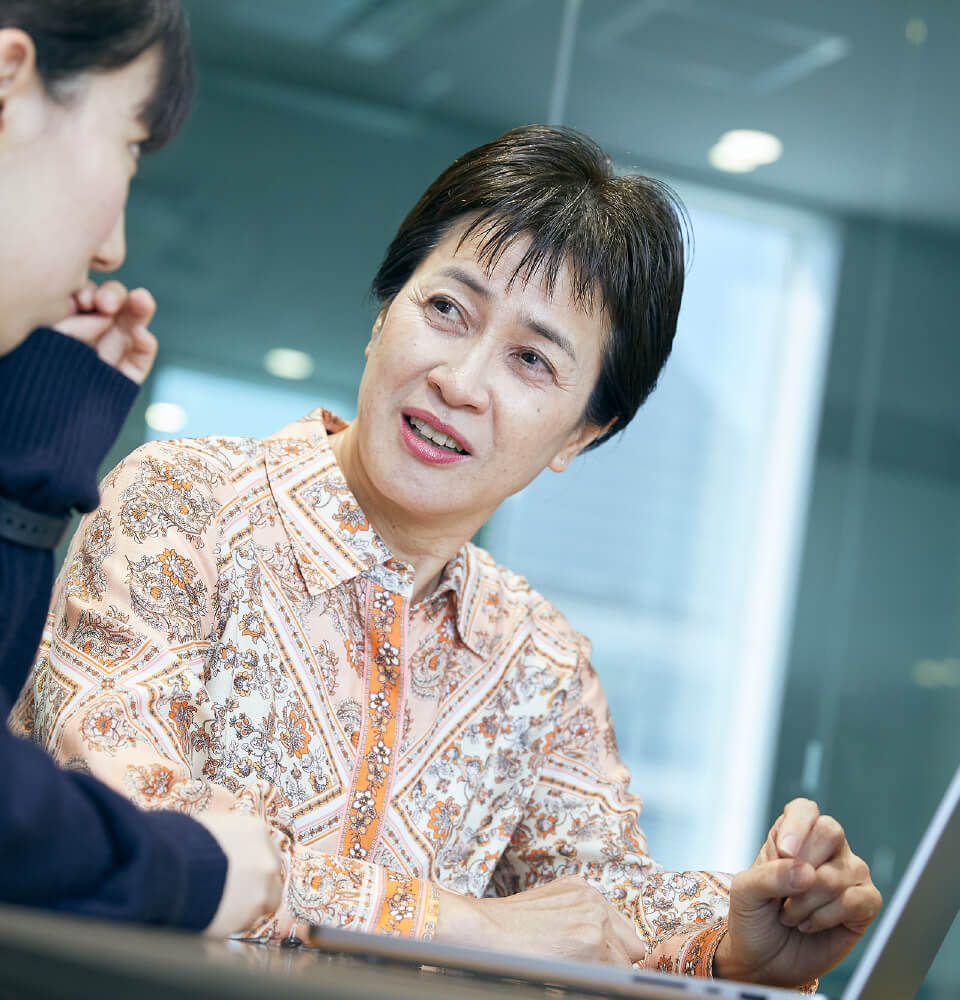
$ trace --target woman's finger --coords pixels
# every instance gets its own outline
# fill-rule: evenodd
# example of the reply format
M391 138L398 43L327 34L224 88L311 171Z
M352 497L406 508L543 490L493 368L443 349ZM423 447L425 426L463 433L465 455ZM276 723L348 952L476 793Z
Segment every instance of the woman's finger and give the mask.
M612 928L619 952L622 953L625 965L643 961L647 954L647 945L637 932L635 924L611 906L611 920Z
M125 285L116 280L111 280L100 286L95 295L95 308L102 313L109 315L114 315L122 309L128 298L128 291Z
M809 917L815 911L839 897L853 884L853 880L837 866L825 865L816 870L816 879L811 888L802 893L791 895L783 904L779 921L786 927L796 927Z
M141 386L151 370L157 354L158 346L156 337L144 327L138 326L131 331L128 352L120 364L119 369L124 375Z
M129 293L125 307L136 319L140 325L149 326L156 313L157 305L153 295L146 289L141 287L133 290Z
M856 934L863 934L867 927L879 911L883 899L876 887L871 884L851 886L838 897L813 912L797 927L802 933L814 933L842 926Z
M844 830L838 821L829 815L820 815L816 820L801 849L796 855L797 860L804 861L818 868L840 854L846 842Z
M86 285L80 289L75 294L75 301L78 309L82 311L90 311L94 309L95 298L98 286L92 281L88 281Z
M122 362L126 359L131 347L131 335L126 331L114 323L100 338L96 345L97 352L101 360L105 363L120 370Z
M113 324L113 318L96 313L81 313L74 316L68 317L54 325L53 329L80 341L97 350L98 340Z
M808 836L814 828L820 814L816 803L808 799L799 798L792 801L785 807L781 824L777 835L776 846L781 857L798 858Z

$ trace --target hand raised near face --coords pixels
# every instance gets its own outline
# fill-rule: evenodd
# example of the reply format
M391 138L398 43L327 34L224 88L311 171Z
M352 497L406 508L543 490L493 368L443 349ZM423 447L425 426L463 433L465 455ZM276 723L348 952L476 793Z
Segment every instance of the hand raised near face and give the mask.
M108 281L98 288L92 282L74 296L77 312L54 326L57 331L81 341L94 349L102 360L138 384L142 384L151 369L157 353L157 340L147 327L155 315L156 305L152 295L146 289L140 288L130 291L119 281Z
M832 817L821 815L815 802L798 798L787 805L771 830L753 866L733 878L730 899L729 929L718 948L713 968L717 976L778 986L797 986L813 980L838 964L857 942L880 909L881 896L872 882L868 865L852 852L841 825Z
M441 891L436 940L495 950L607 963L624 967L644 959L647 949L631 921L610 904L602 894L577 876L567 876L541 886L506 897L478 899Z

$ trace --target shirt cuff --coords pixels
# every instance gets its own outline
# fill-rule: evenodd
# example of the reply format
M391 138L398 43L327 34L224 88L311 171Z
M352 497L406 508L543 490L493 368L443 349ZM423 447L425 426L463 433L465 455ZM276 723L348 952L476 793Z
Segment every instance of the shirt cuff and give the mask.
M728 927L727 921L722 920L691 935L683 945L678 955L676 971L683 975L713 978L713 963L718 946ZM803 994L816 994L820 980L815 979L796 989Z
M432 882L415 877L409 877L368 862L323 854L301 856L295 853L292 859L286 894L286 902L292 918L299 923L416 939L429 939L436 932L438 897Z
M677 956L677 972L682 975L712 978L714 958L719 944L727 929L727 921L720 921L692 934L684 943Z

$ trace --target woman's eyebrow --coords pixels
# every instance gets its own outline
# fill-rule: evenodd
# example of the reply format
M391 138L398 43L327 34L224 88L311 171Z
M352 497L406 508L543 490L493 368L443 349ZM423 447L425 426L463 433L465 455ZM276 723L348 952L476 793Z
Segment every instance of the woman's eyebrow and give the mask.
M567 354L576 363L576 356L573 345L568 337L532 317L524 316L522 320L524 324L535 333L553 343Z
M478 279L466 271L456 266L449 266L440 272L442 276L451 278L465 285L484 298L489 298L492 294L489 288Z
M569 338L540 321L528 316L522 316L523 324L538 335L553 343L570 356L573 361L577 360L573 345ZM492 293L488 286L467 271L455 266L450 266L441 271L442 275L462 283L484 298L490 298Z

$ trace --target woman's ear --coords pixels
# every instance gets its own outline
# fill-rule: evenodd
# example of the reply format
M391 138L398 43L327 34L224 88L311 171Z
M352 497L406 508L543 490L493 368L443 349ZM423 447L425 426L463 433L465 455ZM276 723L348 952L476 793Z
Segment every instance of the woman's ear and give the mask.
M366 346L364 353L365 358L368 358L372 347L378 338L389 308L389 303L383 305L374 322L371 333L371 337Z
M606 432L616 421L616 416L603 426L599 426L585 421L578 431L573 433L568 441L547 465L553 471L559 473L564 471L572 460L591 443Z
M1 28L0 33L0 138L9 126L10 110L9 101L29 91L36 81L36 51L32 38L21 30L16 28Z
M34 44L29 35L17 28L0 28L0 104L16 94L25 91L33 81L36 68L36 52Z

